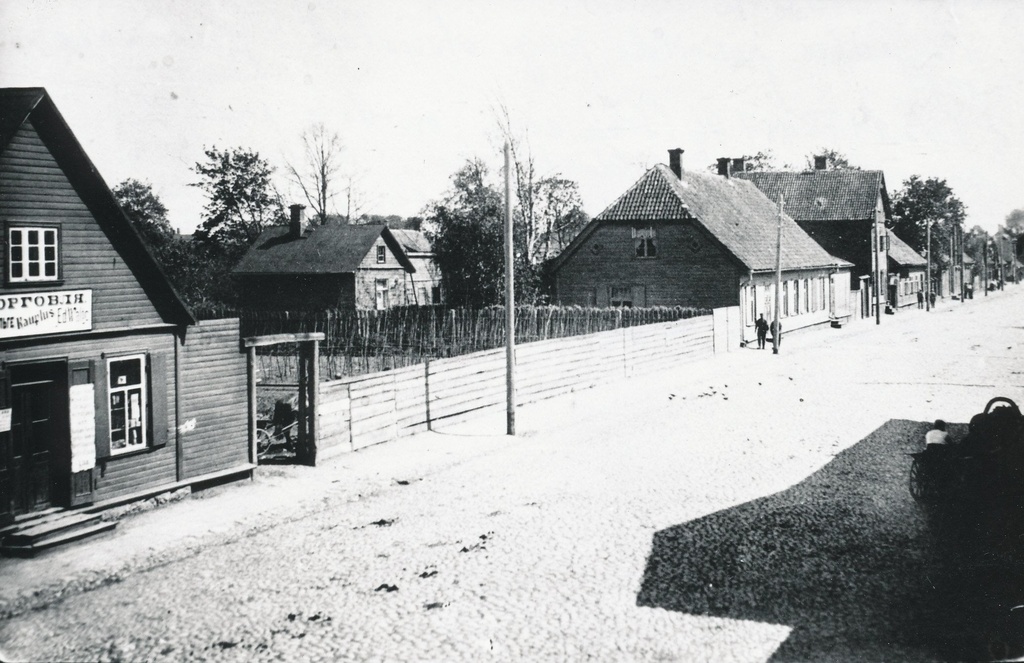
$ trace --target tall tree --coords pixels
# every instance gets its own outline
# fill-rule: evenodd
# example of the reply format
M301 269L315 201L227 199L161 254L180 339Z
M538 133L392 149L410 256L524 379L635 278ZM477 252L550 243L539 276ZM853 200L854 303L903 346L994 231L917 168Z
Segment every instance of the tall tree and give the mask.
M443 201L432 204L426 211L427 236L431 241L437 265L440 269L448 302L453 305L479 307L501 303L503 298L503 206L501 194L486 181L488 172L486 165L477 158L466 162L452 177L452 187Z
M932 248L933 256L949 254L950 239L957 227L962 228L966 215L966 208L943 179L935 178L922 179L916 174L903 182L903 187L891 194L894 229L895 233L923 256L927 251L926 240L928 224L932 226Z
M318 224L322 225L327 222L328 216L335 207L336 181L341 165L341 154L343 147L337 134L328 130L323 123L317 123L302 133L302 139L304 154L304 163L300 169L291 163L286 164L290 180L300 187L306 200L313 211L313 217Z
M832 148L823 147L815 153L807 155L805 159L807 169L812 170L815 168L815 158L824 156L826 160L826 170L860 170L860 166L855 166L850 163L848 157L843 153Z
M235 260L239 259L266 227L286 222L282 201L272 181L274 168L256 152L243 148L223 150L212 147L204 150L206 161L195 163L194 170L200 177L200 181L190 184L203 190L207 197L203 222L195 233L195 240Z
M1015 209L1007 215L1001 230L1008 238L1014 249L1014 253L1018 259L1024 260L1024 209Z
M128 177L111 190L120 207L147 244L158 258L162 249L176 238L176 234L167 217L168 211L154 191L151 184Z

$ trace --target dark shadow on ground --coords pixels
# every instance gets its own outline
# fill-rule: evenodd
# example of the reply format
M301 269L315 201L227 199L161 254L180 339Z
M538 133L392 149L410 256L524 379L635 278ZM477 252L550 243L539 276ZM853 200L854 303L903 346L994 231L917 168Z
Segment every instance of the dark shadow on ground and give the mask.
M909 452L920 450L928 423L892 419L805 480L788 490L655 533L637 604L693 614L780 624L791 627L791 634L774 654L772 661L863 661L991 660L1024 653L1024 607L1013 609L1024 602L1024 519L1021 499L1006 499L984 505L948 504L927 507L915 502L908 491ZM967 426L953 425L950 430L955 440L965 435Z

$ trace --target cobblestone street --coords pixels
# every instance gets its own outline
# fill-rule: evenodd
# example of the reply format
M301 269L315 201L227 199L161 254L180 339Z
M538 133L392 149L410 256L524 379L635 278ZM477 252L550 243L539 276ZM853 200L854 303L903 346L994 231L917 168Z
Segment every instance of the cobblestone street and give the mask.
M124 519L111 537L31 560L0 560L0 657L4 660L408 660L947 661L929 605L947 598L923 572L936 554L928 522L907 491L908 452L921 446L922 423L939 418L964 424L995 395L1024 402L1024 290L1011 284L1006 291L962 303L944 302L931 314L914 309L837 330L821 329L788 335L779 356L751 349L523 408L518 417L519 438L505 437L503 411L331 460L322 468L262 467L258 478Z

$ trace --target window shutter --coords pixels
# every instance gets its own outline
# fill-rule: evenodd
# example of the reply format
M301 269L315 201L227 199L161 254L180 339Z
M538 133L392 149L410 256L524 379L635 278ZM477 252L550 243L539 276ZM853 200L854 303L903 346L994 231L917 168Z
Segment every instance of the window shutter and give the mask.
M153 354L148 357L149 391L149 433L150 446L154 448L166 446L168 439L168 417L166 356L161 354Z
M635 307L644 307L647 305L646 300L646 285L633 285L631 291L632 305Z
M72 470L70 492L70 506L77 506L92 503L94 494L95 482L94 467L74 472L75 461L74 432L72 432ZM93 382L95 375L95 363L90 360L75 360L68 362L68 383L71 387L89 384L93 384L94 394L97 387ZM94 395L94 410L96 400ZM72 417L76 413L72 412Z
M109 394L107 363L104 356L95 363L94 382L96 409L96 459L104 459L110 457Z
M11 457L11 432L0 432L0 524L4 524L13 518L13 510L10 473ZM0 368L0 409L12 408L9 371L4 368Z

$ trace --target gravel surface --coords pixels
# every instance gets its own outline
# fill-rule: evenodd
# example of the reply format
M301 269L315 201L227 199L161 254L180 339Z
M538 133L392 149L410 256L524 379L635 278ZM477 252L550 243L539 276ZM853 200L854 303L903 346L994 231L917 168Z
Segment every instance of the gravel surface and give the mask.
M879 328L869 322L788 335L780 355L749 349L527 407L518 414L519 437L506 438L503 412L339 458L321 468L263 468L257 482L222 489L207 499L188 499L123 521L115 536L31 561L0 561L0 658L22 660L421 660L934 661L984 657L1013 630L1017 549L1004 523L1016 521L1016 504L986 515L929 510L911 501L906 485L910 457L934 417L964 423L996 394L1024 402L1021 308L1024 294L1012 289L987 298L887 316Z

